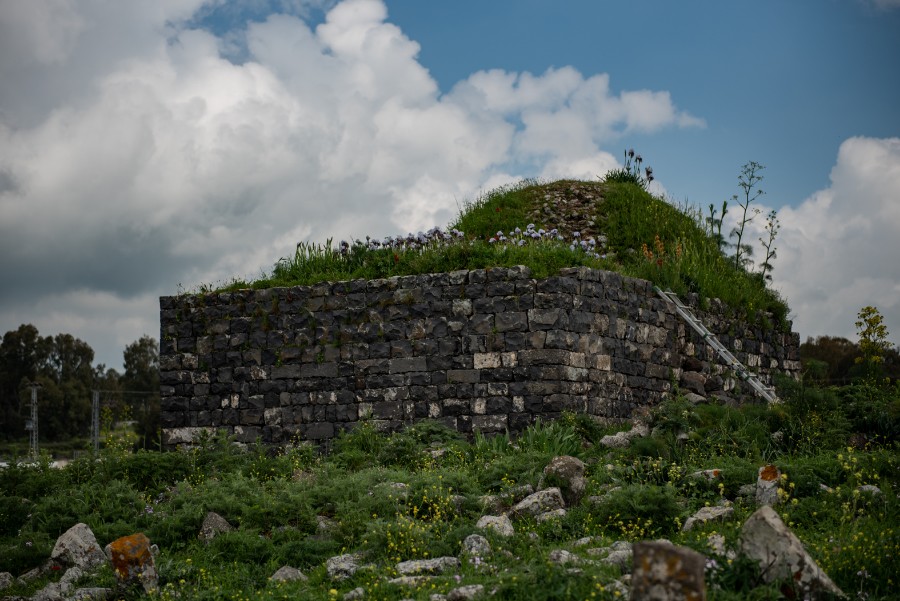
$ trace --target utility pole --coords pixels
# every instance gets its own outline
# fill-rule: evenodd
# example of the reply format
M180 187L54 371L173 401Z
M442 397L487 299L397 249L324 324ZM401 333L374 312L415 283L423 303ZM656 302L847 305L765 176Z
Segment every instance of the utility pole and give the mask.
M26 424L26 430L30 425L30 453L32 460L37 461L39 454L39 440L38 417L38 412L37 393L38 389L42 388L41 384L36 382L32 382L28 384L31 390L31 418L30 423Z

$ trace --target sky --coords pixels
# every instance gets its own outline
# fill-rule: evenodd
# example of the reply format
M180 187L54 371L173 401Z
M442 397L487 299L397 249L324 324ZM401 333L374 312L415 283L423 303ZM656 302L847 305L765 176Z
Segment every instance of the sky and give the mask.
M764 165L760 211L777 210L781 222L772 285L789 301L794 328L804 338L828 334L857 339L854 323L862 306L878 306L896 345L900 336L900 0L621 1L581 0L231 0L0 0L0 334L30 322L44 335L70 333L94 347L96 362L121 370L123 347L146 334L159 338L159 296L258 277L300 243L401 234L449 224L464 203L499 185L528 178L595 180L622 163L624 149L634 147L654 169L656 191L676 203L705 207L737 195L740 167L751 160ZM763 214L750 223L752 240L763 234Z

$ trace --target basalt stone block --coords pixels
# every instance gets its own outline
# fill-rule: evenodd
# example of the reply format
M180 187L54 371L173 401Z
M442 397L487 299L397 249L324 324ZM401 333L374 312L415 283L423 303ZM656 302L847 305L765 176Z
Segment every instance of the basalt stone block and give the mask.
M650 601L706 601L705 575L705 556L685 547L676 546L666 541L642 541L633 544L632 598Z

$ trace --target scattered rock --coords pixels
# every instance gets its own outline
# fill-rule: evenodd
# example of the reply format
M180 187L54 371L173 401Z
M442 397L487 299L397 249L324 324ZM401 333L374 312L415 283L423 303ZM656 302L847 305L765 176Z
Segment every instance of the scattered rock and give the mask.
M478 498L478 502L483 510L490 511L497 513L502 513L505 507L505 504L501 496L497 495L484 495Z
M119 586L124 587L137 583L141 584L146 592L150 593L158 588L158 577L149 539L142 533L119 538L108 545L111 561Z
M862 492L869 493L873 495L878 495L882 492L878 486L872 485L861 485L856 489Z
M396 569L398 573L405 576L428 575L435 575L442 574L449 571L455 571L459 569L460 563L456 557L446 556L437 558L421 560L411 560L398 563Z
M755 491L755 499L757 504L771 506L779 503L778 491L781 474L775 465L769 464L759 468L758 478Z
M625 432L619 432L613 435L607 435L600 439L600 444L609 448L623 448L628 446L633 438L642 437L647 437L650 433L650 428L643 422L639 421L635 421L630 430Z
M300 580L304 582L308 580L307 576L302 573L299 569L286 565L284 565L277 570L269 579L272 581L281 582L288 582Z
M417 587L430 581L433 578L430 576L420 575L418 576L404 576L395 578L388 580L388 583L394 585L412 587Z
M844 593L836 586L806 551L802 543L787 527L775 511L770 506L762 506L745 523L742 529L739 541L740 550L742 554L760 563L762 578L767 582L786 580L792 580L799 589L800 593L813 599L834 595L845 597Z
M556 519L560 519L566 516L567 512L564 508L557 509L542 513L536 516L536 522L540 523Z
M112 589L97 587L78 588L70 597L70 601L104 601L109 598L112 598L113 594Z
M484 595L484 586L479 584L475 584L473 585L466 585L451 590L446 596L447 601L468 601Z
M592 537L588 536L590 537L585 537L578 539L574 541L573 546L586 546L591 544L598 537Z
M200 540L204 540L207 544L215 538L220 533L233 531L235 529L222 516L214 512L208 512L204 519L198 536Z
M58 538L51 553L50 559L55 564L66 567L76 566L84 570L88 571L105 563L106 557L99 545L93 533L85 523L77 523Z
M699 510L692 516L687 519L682 528L685 532L692 530L695 525L700 524L704 524L711 521L721 521L734 515L734 508L730 506L712 506L710 507L704 507Z
M632 548L632 544L626 541L617 541L608 547L595 548L587 549L587 553L592 556L596 556L600 558L600 563L618 567L624 571L629 569L632 563L632 559L633 553Z
M322 515L316 515L317 529L316 527L317 533L325 535L334 533L338 528L338 523L334 520Z
M706 470L701 470L693 473L689 476L696 479L702 479L708 481L714 481L722 478L722 473L720 469L708 469Z
M362 587L358 587L344 594L343 599L345 601L353 601L365 598L365 589Z
M586 486L586 481L584 477L585 465L582 461L575 457L569 456L559 456L553 458L543 471L540 487L546 480L554 485L558 485L566 504L570 506L576 505L583 497Z
M51 582L37 592L32 596L31 601L63 601L64 595L59 584Z
M40 577L44 574L44 570L40 567L37 567L30 570L23 574L18 578L21 582L26 583L30 582Z
M338 581L346 580L355 574L360 568L359 563L362 559L359 554L346 554L329 558L326 562L326 570L330 579Z
M542 513L565 507L565 503L560 489L556 487L550 488L538 491L528 496L511 508L511 513L515 516L526 516L524 515L536 516Z
M8 572L0 572L0 591L1 591L12 586L14 579L13 575Z
M559 549L550 552L548 559L552 563L559 565L579 565L583 560L578 556L568 551Z
M59 581L60 589L63 594L69 594L73 589L75 583L85 575L84 571L77 567L72 567L67 570Z
M469 555L484 556L491 554L491 548L488 540L483 536L476 534L472 534L465 538L462 544L462 552Z
M498 516L487 515L481 517L476 524L476 528L483 530L492 530L498 534L505 537L513 536L515 532L512 524L508 516L504 515Z
M688 600L705 601L706 595L704 574L705 568L705 556L687 548L657 541L642 541L634 544L633 567L631 582L631 598L646 601L665 601Z
M756 484L746 484L738 487L737 495L743 497L755 497L756 488Z

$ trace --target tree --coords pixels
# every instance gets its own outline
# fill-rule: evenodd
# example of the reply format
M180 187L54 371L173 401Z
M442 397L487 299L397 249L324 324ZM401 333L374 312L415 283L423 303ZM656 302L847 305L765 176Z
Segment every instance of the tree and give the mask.
M30 324L21 324L17 330L7 332L0 343L0 436L7 440L24 436L24 417L22 409L21 391L26 381L35 381L38 371L45 362L52 342L50 338L41 338L36 327Z
M91 390L94 385L94 370L92 366L94 351L87 343L68 334L58 334L51 339L46 359L38 371L38 381L44 386L39 395L39 403L41 431L49 440L63 440L76 436L85 436L89 433L91 410Z
M872 306L865 306L858 312L858 319L855 324L860 339L858 345L862 355L855 359L855 363L865 365L868 377L873 379L877 377L885 360L885 356L892 348L887 339L889 334L886 326L883 322L883 318L877 308Z
M124 352L124 362L125 372L122 378L122 385L129 397L141 399L133 407L133 414L136 420L136 429L140 439L140 445L144 448L151 448L159 443L160 380L159 375L159 346L155 339L146 335L127 346Z
M810 372L814 379L827 384L849 384L856 373L855 360L860 354L858 346L847 338L831 336L819 336L815 338L809 338L800 347L800 356L805 368ZM824 369L819 368L817 362L825 365Z

